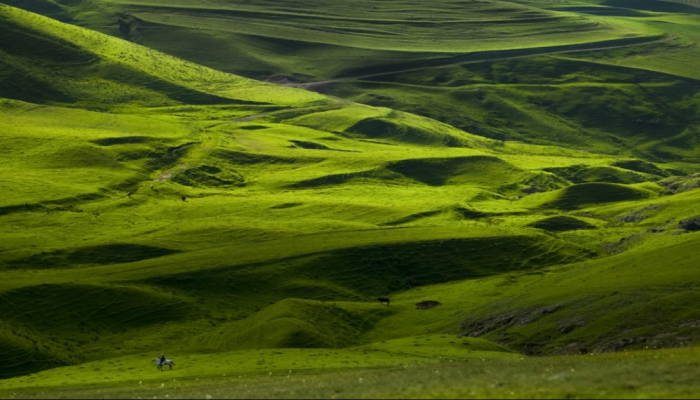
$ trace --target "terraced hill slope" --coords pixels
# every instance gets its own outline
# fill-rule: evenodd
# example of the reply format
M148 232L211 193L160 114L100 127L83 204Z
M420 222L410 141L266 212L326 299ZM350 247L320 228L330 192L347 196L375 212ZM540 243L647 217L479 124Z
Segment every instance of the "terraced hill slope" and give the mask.
M459 54L487 51L535 48L612 41L640 41L662 33L630 20L600 17L593 14L573 13L536 2L488 1L454 3L442 0L430 5L403 0L368 4L354 1L333 1L321 3L307 0L290 4L277 0L254 2L231 0L216 0L205 3L193 0L162 1L118 0L91 0L76 2L61 0L23 1L3 0L7 4L24 8L140 43L217 69L260 78L283 75L290 79L315 79L351 75L353 71L391 70L408 63L416 65L442 63Z
M350 363L366 367L429 362L449 352L464 359L517 357L500 345L525 354L571 354L696 344L700 337L696 303L698 207L694 77L590 61L591 56L613 57L621 49L509 60L512 54L490 53L503 59L474 63L467 61L333 83L334 91L371 104L362 104L293 87L252 80L185 61L144 46L0 4L0 44L0 133L4 176L0 184L0 352L7 361L0 369L1 388L103 382L100 363L113 363L114 381L129 382L138 376L139 360L163 351L190 363L189 376L217 374L204 355L219 352L230 373L266 371L267 364L250 361L262 353L284 368L344 368ZM364 56L389 51L422 60L447 51L421 40L438 31L455 54L474 47L449 29L431 30L428 20L461 29L481 18L485 36L509 2L474 2L461 15L443 5L414 20L399 9L379 9L369 22L345 3L325 9L317 19L341 21L347 29L305 39L336 41L350 33ZM620 14L609 19L586 10L556 10L547 2L513 5L505 25L519 34L536 27L559 45L575 43L578 35L550 35L555 23L580 32L587 45L625 38L661 52L694 38L645 22L651 10L605 7ZM119 16L132 35L153 9L160 10L162 32L174 33L206 18L241 18L230 2L210 2L209 10L184 0L166 8L156 2L47 1L22 2L23 6L75 24L97 24L112 7L124 7L129 16ZM450 106L481 119L491 133L406 106L373 92L376 83L408 94L420 79L432 80L414 94L428 110L441 110L440 96L448 93ZM280 35L299 42L310 27L308 9L284 10L272 3L264 10L243 10L250 27L279 22ZM368 27L416 33L416 41L380 40ZM424 350L415 345L438 334L451 336ZM696 16L684 12L654 17L690 21ZM440 302L436 309L417 310L415 304L427 299ZM487 50L502 51L508 35L504 34ZM476 354L450 342L458 335ZM223 30L213 20L202 36ZM32 372L68 365L75 366L28 376ZM499 69L519 81L502 81ZM390 296L390 307L375 301ZM450 70L449 80L433 79ZM341 76L319 71L318 78ZM290 71L305 71L290 61ZM492 118L499 109L502 123Z
M698 10L690 5L657 0L637 1L589 1L573 4L544 1L433 2L429 7L405 0L367 4L360 2L298 2L291 8L285 1L249 2L218 0L202 5L196 1L159 2L90 0L77 4L61 1L4 2L26 8L139 43L223 71L326 93L364 104L386 107L426 116L479 135L500 140L512 140L663 161L697 159L691 126L697 123L694 95L698 90L694 66L700 54L693 45L697 40Z

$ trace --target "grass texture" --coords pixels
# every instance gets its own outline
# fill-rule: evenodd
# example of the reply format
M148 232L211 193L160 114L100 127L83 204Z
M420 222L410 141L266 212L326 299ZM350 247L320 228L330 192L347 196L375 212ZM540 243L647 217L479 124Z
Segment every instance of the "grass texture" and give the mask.
M651 1L492 1L422 4L405 1L364 3L299 1L293 8L282 2L89 0L0 1L0 161L2 165L0 216L0 397L401 397L625 397L694 396L698 388L688 376L700 338L696 242L699 235L697 115L696 39L697 10L691 3ZM149 360L162 352L176 360L175 369L158 372ZM427 310L416 306L426 300L441 303Z

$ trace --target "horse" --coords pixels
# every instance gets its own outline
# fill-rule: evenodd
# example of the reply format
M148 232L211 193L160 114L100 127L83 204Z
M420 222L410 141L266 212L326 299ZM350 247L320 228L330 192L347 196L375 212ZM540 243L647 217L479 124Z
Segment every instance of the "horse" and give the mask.
M158 363L157 364L157 368L162 371L162 367L166 365L169 366L170 370L172 370L172 368L175 364L174 361L167 359L161 364L159 358L153 358L152 362Z
M390 299L388 298L380 297L376 299L381 303L379 304L387 303L385 304L390 305Z

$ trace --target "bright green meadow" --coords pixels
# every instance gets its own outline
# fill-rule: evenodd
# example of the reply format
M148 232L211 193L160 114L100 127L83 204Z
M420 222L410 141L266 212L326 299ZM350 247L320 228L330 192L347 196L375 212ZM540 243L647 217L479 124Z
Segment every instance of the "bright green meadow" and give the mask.
M335 397L618 398L699 397L700 349L700 0L386 0L300 0L293 3L277 0L0 0L0 398L326 398ZM150 360L164 352L176 365L160 372Z

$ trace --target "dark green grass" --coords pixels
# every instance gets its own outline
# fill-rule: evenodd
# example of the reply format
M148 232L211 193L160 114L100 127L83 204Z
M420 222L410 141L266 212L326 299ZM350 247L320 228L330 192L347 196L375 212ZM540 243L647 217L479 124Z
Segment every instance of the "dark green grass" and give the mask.
M641 161L642 160L624 160L616 162L613 166L638 172L663 177L669 176L669 172L667 172L653 164ZM677 175L679 173L674 171Z
M585 229L594 229L595 226L576 218L565 216L557 216L544 219L529 225L535 228L541 229L554 232Z
M650 197L653 193L646 190L623 185L607 183L585 183L575 185L562 189L557 199L549 203L548 206L555 208L566 210L581 208L587 205L602 203L625 201L644 199Z
M356 247L348 249L278 260L260 265L242 265L235 268L229 267L197 272L151 278L148 283L203 295L216 293L241 306L254 297L260 304L266 296L271 302L290 297L301 297L329 301L334 300L371 300L375 294L386 294L415 287L450 281L498 274L507 271L523 270L582 259L592 255L584 249L544 237L528 236L502 237L445 240ZM498 250L505 248L509 251Z
M36 269L65 268L91 266L96 264L103 265L133 262L167 255L179 252L178 251L169 249L149 246L125 244L112 244L81 248L70 251L57 251L36 255L23 259L14 260L9 262L10 268L23 269Z
M480 156L448 159L426 159L404 160L392 164L387 167L393 171L428 185L435 186L463 184L467 182L485 186L491 186L495 183L504 184L511 180L518 180L522 170L496 157Z

